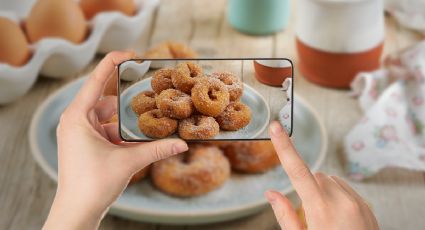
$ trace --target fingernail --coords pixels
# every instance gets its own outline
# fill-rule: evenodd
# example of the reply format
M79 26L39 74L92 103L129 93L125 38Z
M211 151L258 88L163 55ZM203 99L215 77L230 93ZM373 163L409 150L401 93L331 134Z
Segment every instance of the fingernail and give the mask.
M174 144L173 143L172 151L173 149L173 154L177 154L188 150L188 147L186 143L182 141L180 141Z
M273 121L270 126L270 128L272 135L277 136L278 136L283 133L283 130L281 124L276 121Z
M267 191L266 194L265 193L267 199L269 203L273 205L275 203L276 199L275 194L271 191Z

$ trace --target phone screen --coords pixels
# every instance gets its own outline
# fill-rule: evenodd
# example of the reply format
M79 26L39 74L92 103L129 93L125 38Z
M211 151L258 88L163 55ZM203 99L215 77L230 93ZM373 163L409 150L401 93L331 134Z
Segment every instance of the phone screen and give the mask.
M293 114L293 66L291 60L284 58L261 59L134 59L123 62L118 67L119 78L118 85L119 123L120 135L124 141L151 141L156 139L177 137L191 141L201 141L266 140L270 139L268 128L271 121L278 120L290 136L292 134Z

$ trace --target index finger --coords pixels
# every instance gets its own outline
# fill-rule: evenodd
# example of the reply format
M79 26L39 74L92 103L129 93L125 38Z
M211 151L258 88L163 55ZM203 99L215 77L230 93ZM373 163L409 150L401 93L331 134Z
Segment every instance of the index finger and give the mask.
M317 200L321 198L321 194L320 189L314 177L305 163L297 152L292 143L289 137L283 129L279 122L273 121L270 125L270 134L272 142L277 153L280 161L290 180L296 191L303 203L303 205L307 206L315 204Z
M72 103L72 106L84 112L88 112L92 108L93 108L101 96L107 81L116 68L116 66L126 60L130 59L134 56L134 52L120 52L116 51L108 54L101 60L86 82L81 89Z

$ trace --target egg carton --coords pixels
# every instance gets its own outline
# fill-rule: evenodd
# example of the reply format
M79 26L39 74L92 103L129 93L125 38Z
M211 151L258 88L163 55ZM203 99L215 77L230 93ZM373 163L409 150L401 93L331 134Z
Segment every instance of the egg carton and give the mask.
M0 104L4 104L12 102L27 93L34 84L39 75L55 78L63 78L74 74L89 64L97 52L102 53L106 53L115 50L122 50L131 46L141 35L155 9L158 5L160 0L137 0L137 13L133 16L127 16L119 12L106 12L100 13L88 22L91 30L86 40L79 44L71 43L66 40L57 38L45 38L32 45L32 56L24 66L17 67L2 63L0 63ZM16 9L15 15L11 15L10 11L2 10L8 7L8 1L0 1L0 15L6 15L16 21L20 18L24 17L22 12L31 8L22 3L22 10ZM32 6L33 1L28 1Z

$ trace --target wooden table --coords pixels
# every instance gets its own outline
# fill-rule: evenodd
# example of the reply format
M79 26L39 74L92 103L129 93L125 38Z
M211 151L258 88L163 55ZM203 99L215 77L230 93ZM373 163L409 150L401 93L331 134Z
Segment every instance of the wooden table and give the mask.
M349 130L359 119L361 114L357 101L349 97L346 91L322 88L305 81L297 71L297 57L294 42L294 13L289 26L283 31L272 36L256 37L244 35L234 30L228 25L225 12L226 0L220 0L163 0L150 23L149 27L139 41L136 48L141 51L154 44L166 40L175 40L188 43L203 56L210 57L289 57L294 61L296 69L297 85L296 91L315 107L323 119L329 135L328 155L322 168L324 172L344 177L344 155L342 145L342 140ZM76 75L64 80L56 80L41 78L29 93L17 101L9 105L0 107L0 229L40 229L47 215L55 192L56 184L44 173L31 156L28 141L28 130L31 118L38 106L47 96L66 83L90 72L101 57L97 57L93 63ZM371 205L383 229L419 229L425 227L425 173L399 169L386 169L363 183L349 182ZM135 222L108 215L101 224L101 229L279 229L271 210L268 208L259 214L238 220L217 224L198 226L167 226ZM386 30L385 53L393 52L406 47L421 39L420 35L402 28L390 17L386 15Z

